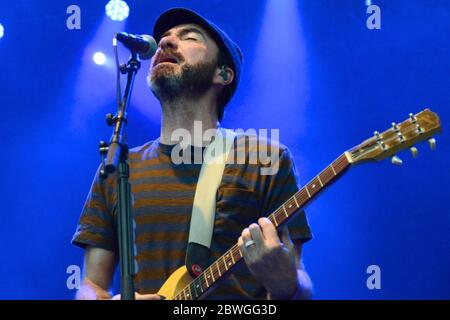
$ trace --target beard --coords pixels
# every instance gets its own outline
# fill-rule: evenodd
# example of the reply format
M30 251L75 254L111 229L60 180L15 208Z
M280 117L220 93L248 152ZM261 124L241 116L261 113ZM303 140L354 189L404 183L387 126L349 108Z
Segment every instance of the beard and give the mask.
M195 65L187 64L183 64L179 72L175 71L178 65L166 63L162 65L158 65L149 71L147 81L151 90L160 102L170 102L181 99L194 99L199 97L204 94L207 90L211 88L214 74L217 64L216 62L203 62Z

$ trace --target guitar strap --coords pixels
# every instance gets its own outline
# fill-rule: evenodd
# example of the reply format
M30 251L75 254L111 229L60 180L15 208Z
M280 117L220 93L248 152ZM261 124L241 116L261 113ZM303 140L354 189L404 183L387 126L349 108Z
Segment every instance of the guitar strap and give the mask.
M190 274L194 277L198 276L207 266L209 259L210 248L214 226L216 206L216 194L223 175L225 165L236 135L233 131L221 128L218 128L215 133L213 141L205 148L203 161L198 180L195 193L191 218L188 244L185 264Z

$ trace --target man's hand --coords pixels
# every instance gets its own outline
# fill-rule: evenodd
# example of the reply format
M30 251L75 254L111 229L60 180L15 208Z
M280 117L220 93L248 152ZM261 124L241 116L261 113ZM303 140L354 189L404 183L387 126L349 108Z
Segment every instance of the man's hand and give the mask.
M254 223L244 230L238 240L238 244L242 253L247 266L250 271L259 283L263 285L272 297L280 299L288 299L296 291L298 284L298 277L295 257L290 253L288 248L281 242L274 225L266 218L259 218L258 224Z
M135 292L135 300L163 300L163 297L157 294L140 294L137 292ZM116 294L111 300L119 300L121 299L121 295L120 294Z

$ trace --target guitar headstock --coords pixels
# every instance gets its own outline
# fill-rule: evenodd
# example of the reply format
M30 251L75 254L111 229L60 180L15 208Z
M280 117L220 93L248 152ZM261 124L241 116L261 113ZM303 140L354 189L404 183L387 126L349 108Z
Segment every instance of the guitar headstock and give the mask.
M402 162L395 154L399 151L407 148L411 149L413 157L417 157L417 149L413 146L417 143L428 139L431 149L434 150L436 146L435 140L432 136L441 131L440 121L438 116L428 108L414 115L412 113L408 119L399 124L393 123L391 128L381 133L375 131L374 136L368 139L359 145L346 152L347 157L350 163L355 164L367 161L378 161L390 156L392 156L392 164L401 164Z

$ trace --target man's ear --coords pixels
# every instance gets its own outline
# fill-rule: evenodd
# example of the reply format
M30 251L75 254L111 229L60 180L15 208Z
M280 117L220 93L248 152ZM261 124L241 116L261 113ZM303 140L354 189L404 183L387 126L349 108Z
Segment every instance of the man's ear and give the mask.
M226 66L220 66L222 67L217 67L215 73L213 81L214 84L220 84L224 86L228 85L233 81L234 77L234 71L230 68Z

